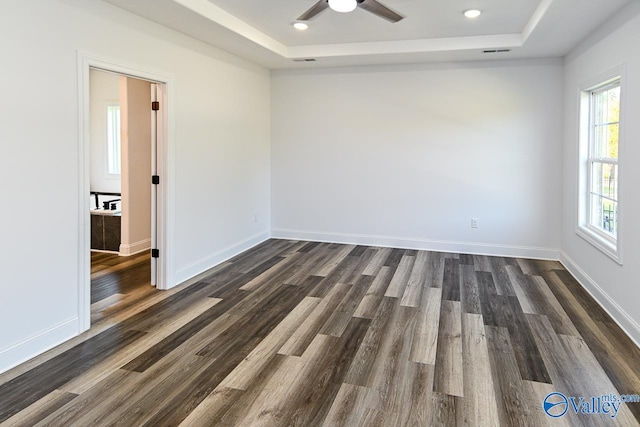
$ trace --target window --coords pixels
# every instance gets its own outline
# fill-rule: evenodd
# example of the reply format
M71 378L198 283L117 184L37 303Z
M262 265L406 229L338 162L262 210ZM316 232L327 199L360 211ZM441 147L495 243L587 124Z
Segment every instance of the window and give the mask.
M619 239L620 219L620 199L619 195L620 181L619 154L620 131L621 79L619 70L617 75L605 79L581 93L580 173L580 204L578 234L620 263Z
M589 225L599 232L603 233L606 238L617 239L618 185L618 151L619 129L620 83L617 81L606 86L590 92L591 104L590 112L591 118L589 144L589 155L588 166L590 187L589 204Z
M117 105L109 105L107 108L107 170L108 174L117 175L121 175L121 148L120 115L120 107Z

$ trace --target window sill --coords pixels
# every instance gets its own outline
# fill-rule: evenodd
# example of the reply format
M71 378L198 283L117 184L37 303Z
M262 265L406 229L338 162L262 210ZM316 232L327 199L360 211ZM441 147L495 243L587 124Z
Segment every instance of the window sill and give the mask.
M585 226L578 226L576 229L576 234L582 238L620 265L623 265L621 255L619 249L619 244L614 244L595 233Z

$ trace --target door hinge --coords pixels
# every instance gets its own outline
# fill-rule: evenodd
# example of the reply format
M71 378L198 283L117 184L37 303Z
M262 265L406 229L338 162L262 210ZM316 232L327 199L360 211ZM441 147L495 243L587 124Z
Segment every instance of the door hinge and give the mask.
M152 184L155 185L159 185L160 183L160 177L157 175L153 175L152 178Z
M159 258L159 249L153 249L152 248L151 253L152 258Z
M160 108L160 103L157 101L153 101L152 104L152 110L154 111L158 111Z

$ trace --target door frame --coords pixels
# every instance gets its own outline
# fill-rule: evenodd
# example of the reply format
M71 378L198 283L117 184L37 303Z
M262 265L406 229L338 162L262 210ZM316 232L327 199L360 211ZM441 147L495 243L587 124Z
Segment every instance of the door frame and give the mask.
M157 289L165 290L174 286L173 256L174 230L174 216L175 154L175 78L170 74L107 58L101 57L82 51L77 51L78 79L78 154L79 170L78 203L79 226L78 243L79 274L78 279L78 305L79 333L89 330L91 321L90 236L90 213L86 202L90 189L90 69L96 69L157 83L161 90L160 100L161 105L158 117L157 157L158 161L158 173L161 178L157 193L157 222L159 258L157 272Z

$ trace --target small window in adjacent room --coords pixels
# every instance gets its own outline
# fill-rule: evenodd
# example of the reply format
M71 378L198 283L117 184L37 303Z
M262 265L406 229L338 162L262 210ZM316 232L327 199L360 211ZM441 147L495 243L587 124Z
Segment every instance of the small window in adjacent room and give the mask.
M581 92L580 167L580 204L578 234L620 263L619 237L620 223L620 170L619 161L621 78L619 74L602 80L599 84Z
M117 105L109 105L107 108L107 173L113 175L121 175L121 148L120 115L120 107Z

